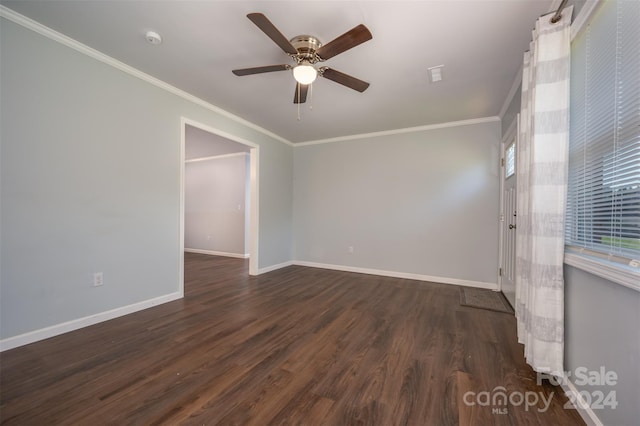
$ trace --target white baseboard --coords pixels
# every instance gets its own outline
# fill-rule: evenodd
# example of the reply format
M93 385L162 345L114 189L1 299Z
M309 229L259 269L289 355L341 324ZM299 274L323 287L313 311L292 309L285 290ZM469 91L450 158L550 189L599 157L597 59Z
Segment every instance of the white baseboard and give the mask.
M52 337L105 321L139 311L161 304L182 298L184 293L176 292L170 294L147 300L63 323L0 340L0 352ZM265 267L258 270L258 275L294 265L334 270L416 280L497 290L497 283L491 283L440 277L416 274L346 266L303 261L289 261ZM211 252L201 253L204 251L193 249L185 249L185 252L191 252L204 254L225 255L218 252ZM245 255L236 254L232 257L240 257ZM602 423L592 423L597 426Z
M579 404L575 407L576 409L587 426L605 426L600 420L595 413L591 408L582 398L578 390L568 377L566 377L561 380L561 386L565 393L570 392L574 395Z
M258 271L258 275L269 272L289 266L295 264L291 261L287 261L282 263L269 266L262 268L261 267Z
M459 279L433 276L393 271L389 271L366 268L346 266L342 265L327 264L297 260L292 262L293 265L305 266L310 267L334 270L366 274L423 281L446 284L488 289L493 290L498 290L497 283L493 283Z
M42 340L59 335L85 327L129 314L149 308L158 305L179 299L183 297L181 291L139 302L96 314L58 324L30 332L0 340L0 352Z
M185 248L184 251L186 252L199 254L219 256L238 258L246 259L250 257L249 253L245 254L235 253L223 252L190 248Z

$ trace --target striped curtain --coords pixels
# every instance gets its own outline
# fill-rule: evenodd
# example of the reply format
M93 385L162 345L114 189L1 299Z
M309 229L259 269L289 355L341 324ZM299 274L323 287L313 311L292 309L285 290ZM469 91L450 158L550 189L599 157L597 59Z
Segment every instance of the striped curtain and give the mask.
M529 50L524 56L519 136L517 148L517 216L516 257L516 312L519 343L524 343L526 361L537 371L563 377L564 333L564 284L563 280L564 224L568 173L570 44L570 23L573 7L563 9L561 21L550 23L551 14L538 18Z

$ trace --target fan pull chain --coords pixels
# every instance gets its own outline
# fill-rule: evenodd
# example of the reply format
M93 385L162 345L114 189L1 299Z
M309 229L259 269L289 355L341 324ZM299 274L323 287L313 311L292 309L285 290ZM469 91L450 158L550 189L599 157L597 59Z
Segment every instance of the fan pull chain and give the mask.
M297 106L297 119L299 122L301 118L300 113L300 99L301 85L299 84L297 84L297 97L298 101Z
M309 87L309 94L310 102L309 109L312 110L313 108L313 84L310 84Z

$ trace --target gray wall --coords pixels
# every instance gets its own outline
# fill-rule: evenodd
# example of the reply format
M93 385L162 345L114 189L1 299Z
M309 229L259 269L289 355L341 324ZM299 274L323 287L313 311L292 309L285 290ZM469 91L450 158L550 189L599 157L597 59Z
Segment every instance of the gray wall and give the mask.
M297 147L294 152L294 256L296 260L493 283L497 281L499 185L498 168L498 149L500 138L500 122L485 123L340 142ZM347 251L349 246L355 247L352 254Z
M510 129L509 128L517 117L517 115L520 111L521 105L521 84L516 91L509 104L502 118L501 124L502 136Z
M185 163L185 248L221 252L244 255L250 249L245 244L245 203L246 199L245 192L248 175L248 154L242 154L229 157L225 156L202 161Z
M598 371L602 365L608 371L615 371L618 376L618 383L614 386L578 386L579 390L584 390L590 393L600 389L606 396L611 390L615 391L619 405L614 409L593 410L605 425L636 425L640 415L640 293L634 290L598 277L576 268L565 265L565 370L573 372L577 367L585 367L590 371Z
M261 133L48 39L3 18L0 26L1 132L1 181L0 338L6 338L179 291L180 116L188 118L260 145L260 231L259 264L261 268L291 260L292 148ZM104 271L104 287L91 287L91 273Z

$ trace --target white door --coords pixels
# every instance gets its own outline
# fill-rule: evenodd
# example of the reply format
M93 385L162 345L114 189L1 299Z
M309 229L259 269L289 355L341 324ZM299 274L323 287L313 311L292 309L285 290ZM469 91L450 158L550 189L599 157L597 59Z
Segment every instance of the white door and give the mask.
M513 307L515 304L515 255L516 233L516 175L515 171L516 163L515 159L516 149L516 137L515 135L510 138L505 140L502 147L502 176L503 184L501 221L502 231L502 239L501 243L502 247L501 270L501 290Z

